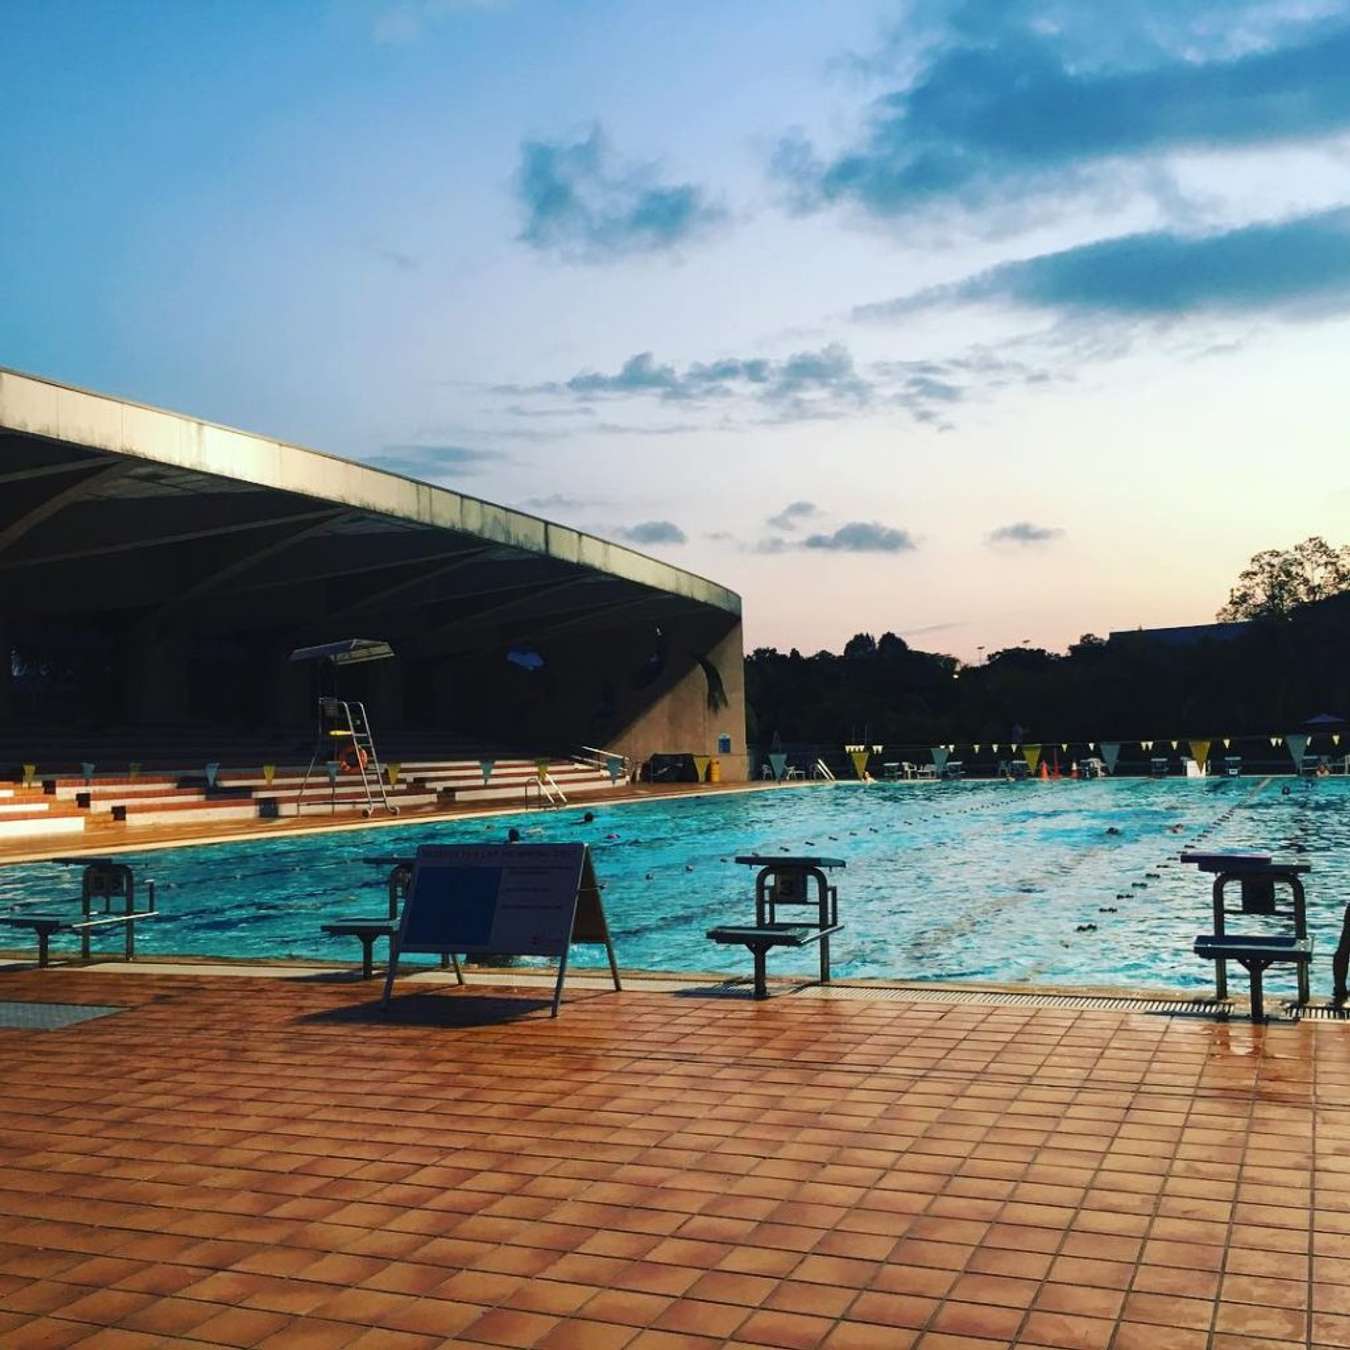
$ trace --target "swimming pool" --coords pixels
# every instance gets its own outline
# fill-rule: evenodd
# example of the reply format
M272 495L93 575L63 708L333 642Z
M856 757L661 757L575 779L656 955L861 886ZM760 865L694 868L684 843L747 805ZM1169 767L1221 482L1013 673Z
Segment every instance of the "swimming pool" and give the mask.
M1312 982L1317 993L1330 986L1329 961L1350 894L1350 782L1254 778L817 786L591 807L597 819L584 824L580 808L127 854L139 877L155 878L162 917L137 931L141 954L355 960L356 943L324 938L320 923L339 914L383 912L385 873L361 864L362 855L411 852L418 844L501 841L513 824L527 841L583 840L591 844L620 961L630 969L749 972L749 957L740 948L717 948L703 936L710 925L750 918L753 872L730 861L736 853L788 851L839 855L848 861L838 878L844 932L834 940L837 976L1199 988L1212 982L1211 968L1189 952L1193 936L1209 927L1209 880L1175 861L1185 846L1298 853L1311 863L1308 914L1318 945ZM76 871L36 862L0 868L0 914L12 900L73 893ZM816 956L778 952L770 965L774 973L811 972ZM603 963L601 948L577 947L576 964ZM0 946L23 947L28 935L0 930ZM116 951L117 936L95 944Z

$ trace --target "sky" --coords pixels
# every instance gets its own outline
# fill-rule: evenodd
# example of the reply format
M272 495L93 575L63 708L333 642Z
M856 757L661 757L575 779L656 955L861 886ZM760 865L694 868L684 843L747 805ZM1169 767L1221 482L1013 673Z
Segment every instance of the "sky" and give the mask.
M5 7L6 111L0 122L0 364L341 454L581 527L724 583L744 596L746 646L838 650L855 631L886 632L969 661L1020 641L1060 650L1085 632L1210 621L1249 556L1317 534L1350 543L1350 0L841 0L788 6L776 0L284 0L9 0Z

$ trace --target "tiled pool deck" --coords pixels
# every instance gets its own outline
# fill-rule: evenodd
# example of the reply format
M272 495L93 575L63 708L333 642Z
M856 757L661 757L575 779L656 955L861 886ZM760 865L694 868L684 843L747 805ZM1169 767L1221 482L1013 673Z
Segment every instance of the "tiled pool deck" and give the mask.
M62 1030L0 1032L0 1346L121 1346L197 1343L278 1347L480 1345L586 1350L743 1346L982 1350L1011 1344L1094 1350L1252 1350L1280 1346L1350 1346L1350 1038L1340 1024L1252 1025L1098 1010L782 998L764 1005L694 992L571 992L559 1021L548 1021L538 996L480 987L407 992L388 1022L372 1012L377 986L316 979L52 971L0 971L0 998L122 1006L127 1010Z

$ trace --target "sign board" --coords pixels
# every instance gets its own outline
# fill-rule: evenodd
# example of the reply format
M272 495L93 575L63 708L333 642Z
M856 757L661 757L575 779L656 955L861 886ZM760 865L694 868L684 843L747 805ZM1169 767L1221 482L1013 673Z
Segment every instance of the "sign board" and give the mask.
M504 955L554 957L559 963L552 1015L556 1017L571 943L599 943L606 947L616 988L620 988L617 965L589 852L585 844L579 844L433 845L419 847L387 978L384 999L387 1004L397 970L397 958L404 954Z

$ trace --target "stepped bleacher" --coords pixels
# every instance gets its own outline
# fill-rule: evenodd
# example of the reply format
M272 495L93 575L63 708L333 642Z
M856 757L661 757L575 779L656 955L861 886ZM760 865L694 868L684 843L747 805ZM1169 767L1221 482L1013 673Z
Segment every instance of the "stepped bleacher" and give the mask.
M303 733L266 737L210 736L199 729L158 728L155 732L91 735L65 731L13 733L0 742L0 842L96 830L101 843L108 842L108 831L132 833L147 827L207 828L300 817L362 817L368 804L359 774L344 773L331 782L322 764L317 767L301 797L310 752ZM389 801L404 816L466 808L480 809L536 807L607 793L628 785L624 775L615 783L597 758L509 753L454 737L400 735L389 737L380 747ZM484 761L493 761L485 782Z

